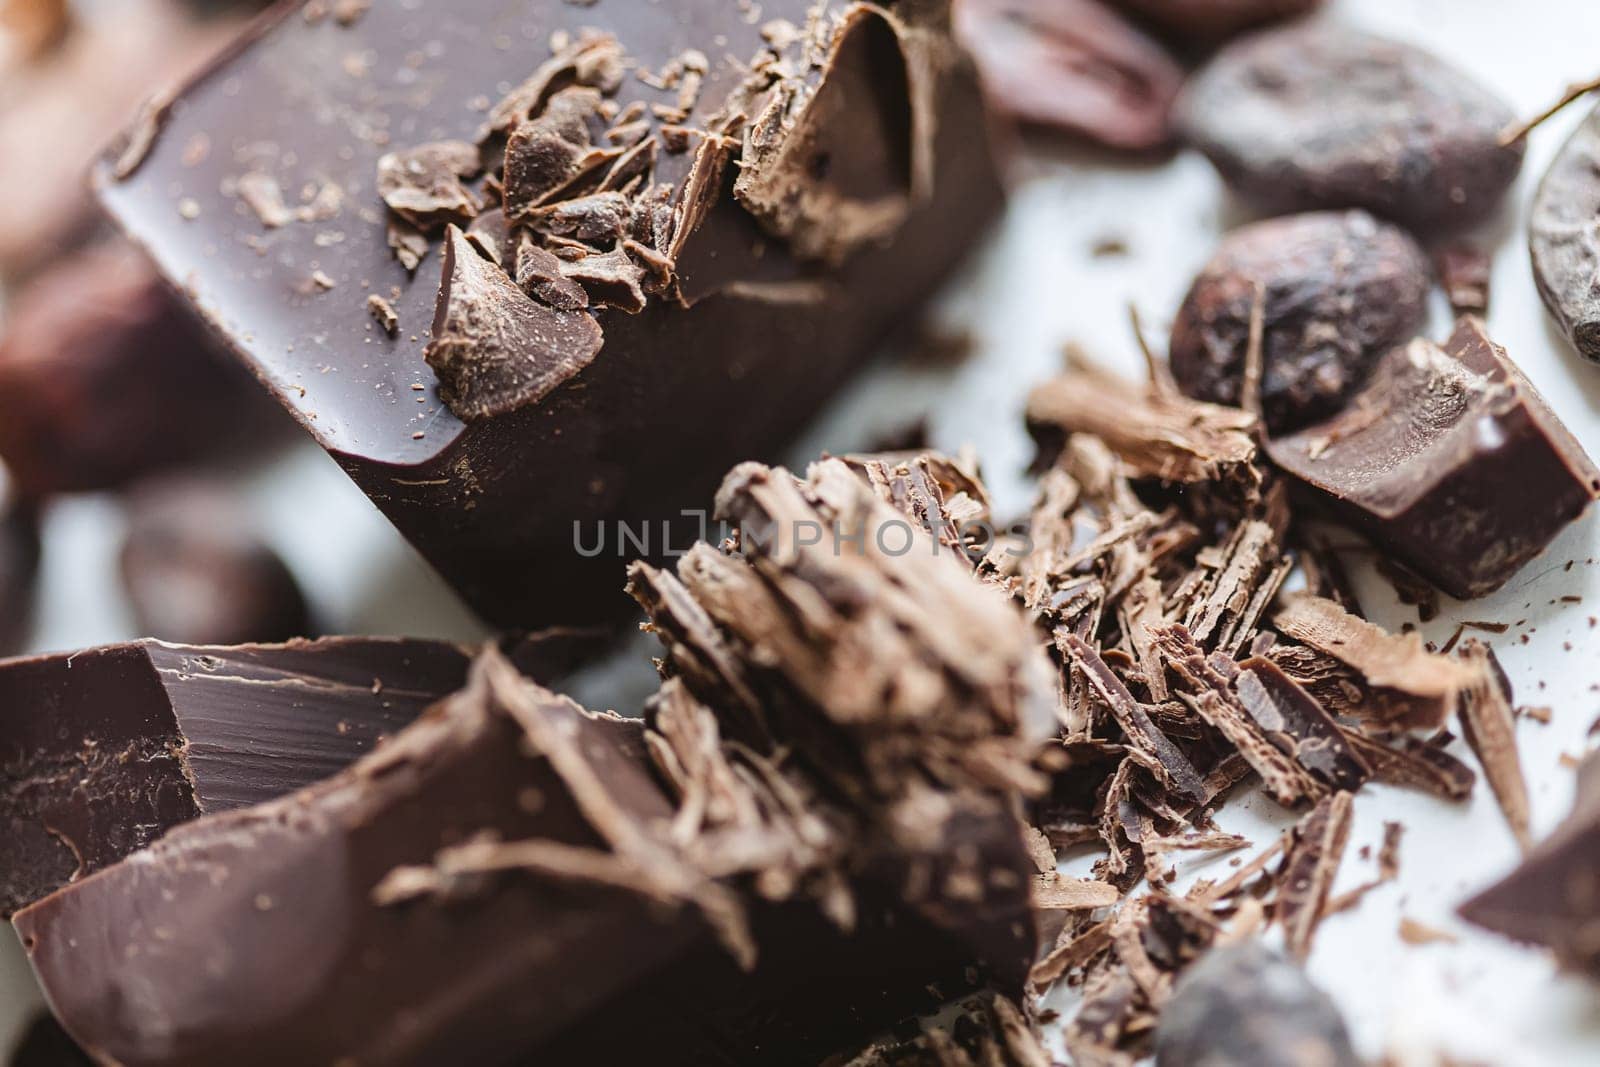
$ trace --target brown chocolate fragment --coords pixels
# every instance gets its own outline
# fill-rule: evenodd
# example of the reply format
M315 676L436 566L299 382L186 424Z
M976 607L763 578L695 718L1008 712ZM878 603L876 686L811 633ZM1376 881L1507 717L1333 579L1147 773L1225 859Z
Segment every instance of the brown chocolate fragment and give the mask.
M377 190L389 208L407 222L424 231L435 230L448 222L463 226L480 211L481 203L461 180L473 177L481 171L482 165L478 147L461 141L442 141L384 155L378 162Z
M208 335L175 301L140 254L118 241L69 257L17 292L0 338L0 450L18 486L29 495L110 488L154 470L197 461L258 440L279 423L275 412L258 401L255 385L217 354Z
M1067 435L1084 432L1099 437L1122 460L1131 476L1183 484L1213 483L1247 497L1261 487L1255 439L1257 418L1244 412L1143 389L1081 360L1067 373L1037 387L1028 395L1027 416L1030 432L1046 446Z
M1515 119L1507 104L1465 72L1416 47L1319 21L1263 32L1228 46L1188 83L1178 108L1183 134L1212 160L1234 191L1274 212L1359 207L1417 229L1470 224L1492 213L1521 169L1523 143L1501 144L1500 133Z
M1542 179L1534 200L1529 223L1529 237L1535 280L1547 308L1583 358L1600 363L1600 299L1594 291L1593 280L1600 267L1600 239L1589 224L1600 210L1600 178L1595 169L1600 157L1600 108L1595 109L1577 127Z
M1273 627L1296 644L1275 646L1267 656L1300 684L1325 695L1325 703L1340 714L1411 729L1440 727L1458 709L1464 692L1479 680L1476 672L1455 660L1425 650L1419 634L1392 634L1347 612L1332 600L1306 595L1291 595L1271 620Z
M598 354L603 337L593 317L582 311L559 311L531 299L498 266L482 256L457 227L447 230L443 259L443 275L431 340L425 353L429 366L439 375L442 393L456 416L467 420L489 418L537 403L577 374Z
M366 301L366 307L369 314L378 325L391 337L397 335L399 328L399 319L398 314L392 304L379 294L369 294Z
M1525 943L1541 945L1551 949L1563 965L1600 979L1600 901L1592 889L1600 878L1600 756L1589 754L1578 771L1577 795L1571 815L1546 839L1537 844L1514 871L1461 906L1460 914L1469 921Z
M1452 308L1458 316L1470 314L1485 317L1489 311L1492 258L1489 252L1477 245L1464 242L1454 242L1438 250L1434 257L1437 273Z
M1279 891L1274 910L1274 919L1283 926L1287 948L1293 958L1303 963L1310 953L1317 929L1325 915L1332 885L1343 857L1350 829L1352 804L1351 794L1342 792L1330 795L1304 816L1295 828L1279 879Z
M1304 484L1320 502L1447 593L1464 600L1496 590L1588 507L1600 489L1600 472L1507 355L1487 337L1481 320L1466 318L1443 349L1420 339L1385 356L1370 382L1337 417L1269 443L1273 461Z
M1183 81L1183 70L1161 46L1097 0L1053 0L1048 4L1023 0L967 0L957 6L957 35L979 63L986 91L996 109L1026 123L1086 137L1113 148L1144 151L1162 148L1172 140L1170 112Z
M1259 400L1269 431L1280 434L1336 412L1365 381L1372 366L1389 348L1413 337L1425 316L1430 273L1427 259L1418 244L1399 229L1381 223L1364 212L1314 213L1252 224L1228 234L1191 287L1174 322L1169 353L1173 375L1185 394L1220 404L1248 406L1243 392L1252 316L1260 297L1262 367Z
M1463 737L1477 756L1492 791L1518 843L1525 852L1532 845L1528 788L1515 738L1516 725L1510 684L1491 649L1474 638L1462 643L1459 657L1474 670L1476 681L1463 695L1460 713Z
M203 814L237 809L303 788L340 770L462 682L468 656L455 646L423 641L339 638L313 642L228 648L171 645L150 641L0 663L0 829L0 912L5 914L150 844L173 826Z
M1371 770L1342 734L1337 723L1317 701L1269 660L1253 658L1240 663L1241 672L1236 682L1239 700L1251 717L1279 747L1289 754L1316 779L1333 790L1355 791L1371 776Z
M1221 40L1258 25L1303 14L1319 6L1322 0L1114 0L1115 5L1186 43L1205 44Z
M1356 1067L1363 1062L1355 1051L1342 1018L1330 997L1311 983L1302 968L1254 941L1214 948L1183 975L1162 1015L1156 1036L1156 1067L1191 1067L1200 1063L1212 1067Z
M312 635L309 609L295 577L278 554L260 538L242 504L215 483L175 482L140 487L128 500L128 524L120 555L121 580L140 633L160 640L199 645L228 645L279 642Z

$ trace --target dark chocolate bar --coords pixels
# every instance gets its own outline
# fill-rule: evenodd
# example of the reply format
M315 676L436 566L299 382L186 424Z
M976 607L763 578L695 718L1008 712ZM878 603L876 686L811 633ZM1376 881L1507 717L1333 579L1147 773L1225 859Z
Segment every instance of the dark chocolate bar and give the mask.
M883 857L877 885L862 876L844 928L809 899L779 900L781 881L753 893L710 871L745 845L764 845L740 863L778 863L770 847L804 850L800 840L702 831L681 849L683 820L649 770L643 722L590 713L518 676L501 657L490 653L476 666L469 689L436 707L377 753L324 784L265 805L188 823L150 848L18 913L14 921L50 1001L71 1035L95 1056L129 1066L356 1062L371 1065L510 1062L712 1064L792 1063L930 1004L929 981L949 990L968 986L973 944L909 912L892 888L905 869ZM968 823L948 847L1017 873L1016 829ZM1028 922L1025 910L969 916L969 928L1003 931ZM684 727L702 715L678 690L663 712Z
M152 641L8 661L0 667L0 912L10 912L146 846L172 827L203 814L239 809L304 788L339 771L464 682L468 652L445 643L396 639L334 638L272 646L211 647L171 645Z
M1302 482L1315 498L1445 592L1460 598L1480 597L1499 587L1587 509L1600 491L1600 472L1504 351L1487 337L1482 321L1467 316L1442 349L1422 339L1388 353L1369 382L1338 415L1298 433L1268 442L1272 461Z
M577 552L618 520L653 534L648 550L688 544L700 523L677 512L706 498L730 461L778 447L862 361L864 353L947 274L1001 205L975 80L949 39L947 3L937 0L881 8L808 0L769 0L756 20L725 0L519 0L427 0L374 6L356 19L286 17L263 27L167 108L155 108L99 173L108 209L399 528L484 616L506 625L614 614L619 551ZM484 260L439 303L444 223L459 226ZM505 368L522 359L553 364L526 375ZM508 217L538 239L509 243ZM525 282L523 299L499 282Z

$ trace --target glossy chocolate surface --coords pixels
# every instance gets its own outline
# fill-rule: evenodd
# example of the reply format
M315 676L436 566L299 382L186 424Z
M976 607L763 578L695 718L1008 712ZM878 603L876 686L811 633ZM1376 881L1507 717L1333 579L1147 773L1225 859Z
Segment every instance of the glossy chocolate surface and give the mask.
M474 606L495 623L523 625L613 614L623 609L621 560L613 544L593 558L574 551L575 523L592 544L598 520L653 521L650 555L662 552L659 521L707 497L730 461L766 454L783 442L957 261L998 207L1000 198L975 87L963 60L936 65L932 176L910 216L889 240L860 249L837 271L797 259L726 194L677 258L686 306L659 299L639 315L603 310L604 346L590 367L537 405L468 425L449 412L423 356L440 282L437 248L409 275L386 245L385 208L374 189L377 160L383 153L441 139L475 137L487 107L545 60L552 31L593 28L614 33L633 61L656 70L691 48L712 60L690 126L704 121L743 75L740 64L763 49L761 25L779 18L804 26L811 0L768 2L757 21L723 0L603 0L583 7L558 0L422 0L375 6L351 25L287 13L205 75L172 105L148 155L125 181L103 168L99 190L109 210L381 508ZM909 137L908 119L848 77L840 82L846 104L832 120L828 167L861 184L909 151L884 139ZM238 194L238 178L253 172L273 177L291 206L314 205L318 193L336 188L338 213L269 230ZM368 314L368 295L389 297L400 322L392 337ZM659 102L672 97L629 75L615 100ZM663 156L657 179L673 183L688 167L689 154ZM679 519L674 543L687 544L699 522ZM319 270L334 288L309 284Z

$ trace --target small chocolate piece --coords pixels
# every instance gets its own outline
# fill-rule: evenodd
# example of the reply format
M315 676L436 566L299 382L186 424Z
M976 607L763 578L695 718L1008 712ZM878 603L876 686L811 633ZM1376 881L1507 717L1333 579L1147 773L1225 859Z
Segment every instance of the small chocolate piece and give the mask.
M1253 318L1259 302L1262 359L1259 400L1269 430L1277 435L1333 414L1364 383L1373 364L1393 346L1413 337L1425 318L1431 271L1424 252L1407 234L1360 211L1311 213L1247 225L1227 235L1192 285L1174 321L1169 356L1173 375L1183 392L1200 400L1249 408L1256 400L1243 395Z
M1484 595L1499 587L1586 509L1600 491L1600 472L1503 350L1488 339L1481 320L1464 318L1443 350L1421 338L1385 356L1367 386L1334 418L1268 444L1272 459L1332 509L1418 573L1458 599Z
M979 64L987 96L999 111L1025 123L1082 136L1114 148L1148 152L1168 145L1173 137L1170 113L1183 82L1184 71L1163 47L1097 0L964 0L956 6L956 33Z
M448 223L464 225L479 213L482 204L461 181L481 173L482 165L478 146L461 141L446 141L421 145L404 151L389 153L379 159L377 167L377 190L387 206L404 220L424 232L437 229Z
M1470 224L1493 212L1521 168L1524 143L1500 144L1500 134L1515 118L1508 105L1467 73L1413 46L1318 21L1259 33L1228 46L1189 82L1176 110L1185 136L1209 157L1235 192L1275 212L1361 207L1416 229Z
M1590 753L1579 768L1576 800L1571 815L1548 838L1536 845L1515 870L1462 905L1458 912L1469 921L1525 943L1542 945L1552 950L1563 965L1600 980L1600 901L1593 889L1600 880L1600 754Z
M698 520L680 513L704 501L733 460L777 449L950 272L1003 202L975 74L950 38L948 2L855 6L844 0L765 0L759 21L728 0L608 0L588 6L544 0L419 0L375 5L351 26L283 10L206 72L163 115L142 164L124 179L102 166L97 183L112 213L381 509L477 610L504 627L598 620L630 609L616 588L618 546L585 553L596 529L651 530L651 553L692 541ZM431 340L443 256L373 188L383 156L404 208L423 220L468 210L452 177L417 205L402 157L420 145L456 141L478 147L486 176L458 183L490 211L516 195L499 172L504 143L544 117L552 97L574 87L596 90L616 124L588 130L594 150L622 153L558 190L520 229L574 274L595 277L596 292L530 265L525 280L545 313L517 304L494 271L518 274L520 242L496 243L501 265L454 257L498 293L477 326L504 325L511 345L533 324L559 323L577 341L535 369L470 351L474 334ZM238 198L238 177L265 174L286 192L328 187L340 193L337 216L267 229ZM638 313L632 273L573 261L613 255L617 239L584 236L626 223L622 251L641 269L647 306ZM400 327L388 334L353 292L362 284L391 304ZM838 206L822 216L809 207L786 223L771 197L797 180L796 203ZM340 282L332 294L298 291L315 268ZM806 256L848 246L848 260L835 269ZM764 179L741 197L734 188L751 165ZM228 131L202 159L188 147ZM174 214L182 200L200 209L188 223ZM347 56L362 57L363 76L347 72Z
M149 638L195 645L226 645L279 642L312 635L308 607L297 581L279 555L257 535L254 524L239 502L216 483L176 482L142 486L128 499L128 525L120 556L120 575L139 630Z
M1600 210L1600 106L1584 119L1552 162L1536 192L1529 223L1529 239L1536 283L1547 308L1584 358L1600 363L1600 297L1592 283L1600 269L1600 240L1591 223Z
M20 488L31 495L112 488L149 472L210 457L273 434L283 420L259 399L255 384L217 352L203 329L166 289L142 254L115 240L62 261L17 292L0 338L0 450Z
M532 299L499 267L479 253L459 229L451 225L446 234L443 258L444 277L425 360L440 378L441 394L457 416L468 421L489 418L534 405L586 367L600 351L603 336L593 317L584 311L559 311Z
M1459 653L1461 659L1472 667L1477 681L1463 695L1460 716L1463 736L1483 767L1485 777L1520 847L1526 852L1531 846L1531 814L1528 787L1516 741L1516 722L1511 685L1492 649L1475 638L1462 643Z
M273 646L201 647L144 642L0 663L0 870L0 915L9 912L144 847L174 826L205 813L234 810L291 792L328 777L416 718L426 706L458 687L466 675L467 653L454 646L422 640L338 638Z
M1469 314L1485 317L1489 311L1492 262L1490 253L1478 245L1465 242L1454 242L1443 247L1434 255L1437 274L1451 306L1458 316Z
M1207 44L1231 37L1242 31L1264 23L1285 19L1306 13L1319 6L1322 0L1113 0L1116 6L1186 43Z
M1342 1018L1332 1000L1309 980L1303 969L1254 940L1212 949L1181 977L1163 1011L1156 1035L1156 1067L1357 1067L1361 1064Z
M9 1067L94 1067L93 1061L72 1040L48 1011L40 1011L28 1025L6 1062Z

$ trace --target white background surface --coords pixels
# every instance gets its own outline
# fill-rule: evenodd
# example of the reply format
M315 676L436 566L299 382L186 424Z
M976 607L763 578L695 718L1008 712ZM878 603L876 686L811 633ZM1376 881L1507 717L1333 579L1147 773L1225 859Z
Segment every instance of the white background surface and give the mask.
M925 414L938 447L976 446L1003 518L1025 511L1032 493L1023 469L1032 451L1019 418L1027 389L1057 367L1062 344L1074 339L1103 361L1138 372L1125 307L1137 301L1153 340L1163 342L1172 311L1221 232L1243 221L1203 159L1191 153L1153 165L1131 165L1095 153L1051 151L1026 160L1011 212L1002 228L940 305L939 320L972 329L981 342L977 357L955 369L927 370L887 362L875 368L835 405L791 454L797 465L821 451L856 448ZM1516 862L1516 846L1482 783L1469 805L1456 806L1379 785L1356 797L1356 827L1336 892L1368 880L1375 867L1357 851L1379 843L1384 820L1405 822L1400 879L1323 925L1310 970L1343 1007L1363 1053L1426 1065L1441 1051L1472 1062L1511 1065L1600 1064L1600 987L1557 973L1545 956L1510 945L1453 920L1454 905ZM1569 810L1573 778L1560 756L1582 753L1586 731L1600 714L1600 598L1600 534L1593 511L1497 595L1465 606L1451 603L1423 634L1442 642L1462 618L1515 623L1508 634L1492 637L1523 702L1553 707L1550 725L1523 720L1518 736L1530 781L1536 833L1542 835ZM308 445L265 469L241 474L264 527L312 592L332 630L472 638L480 634L470 617L327 458ZM1600 2L1586 0L1332 0L1328 17L1420 42L1471 69L1525 113L1535 113L1573 81L1600 75ZM1527 166L1503 216L1479 235L1496 253L1490 328L1594 455L1600 456L1600 368L1584 364L1550 325L1536 297L1522 237L1533 185L1586 106L1580 105L1532 136ZM88 497L59 504L50 517L38 649L63 649L136 636L113 594L119 519L112 501ZM649 676L642 644L628 653L620 673L592 672L581 688L586 700L630 711ZM34 997L14 943L0 934L0 1049ZM1246 794L1222 812L1221 823L1265 846L1287 819L1269 800ZM1353 556L1363 602L1378 621L1396 627L1416 616ZM1395 930L1402 915L1454 933L1459 943L1415 948L1400 943ZM1093 260L1088 250L1106 236L1127 241L1128 257ZM1231 869L1218 859L1186 869L1218 876ZM1440 297L1432 332L1442 338L1449 319Z

